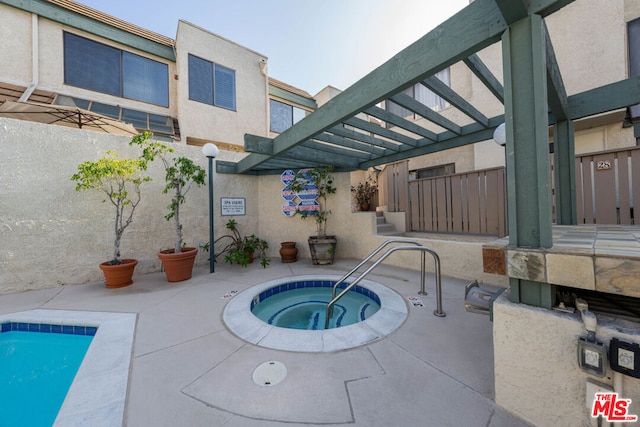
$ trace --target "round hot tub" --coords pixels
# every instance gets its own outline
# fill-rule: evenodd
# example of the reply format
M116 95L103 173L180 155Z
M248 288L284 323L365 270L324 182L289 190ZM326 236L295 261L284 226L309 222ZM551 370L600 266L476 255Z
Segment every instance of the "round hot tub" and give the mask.
M395 330L404 322L408 313L407 306L402 297L382 284L364 279L335 304L328 329L324 329L327 303L331 298L331 289L340 276L323 275L319 276L299 276L282 278L257 285L234 296L224 309L223 320L227 327L240 338L258 346L282 350L306 352L323 352L336 351L360 346L381 339Z

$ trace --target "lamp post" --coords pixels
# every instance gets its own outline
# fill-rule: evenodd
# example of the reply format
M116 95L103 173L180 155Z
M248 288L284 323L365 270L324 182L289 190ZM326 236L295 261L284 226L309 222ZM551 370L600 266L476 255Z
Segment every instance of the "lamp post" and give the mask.
M209 239L210 259L210 273L214 273L215 269L214 232L214 208L213 185L214 181L213 176L213 160L219 153L218 147L212 143L206 143L202 148L203 154L208 158L209 188L209 221L210 235Z

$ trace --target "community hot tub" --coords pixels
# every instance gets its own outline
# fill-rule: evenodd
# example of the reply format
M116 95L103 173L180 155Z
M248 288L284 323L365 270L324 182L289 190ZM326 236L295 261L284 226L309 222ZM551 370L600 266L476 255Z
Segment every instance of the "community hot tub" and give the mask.
M325 352L336 351L360 346L385 337L403 324L408 312L407 307L402 297L382 284L369 280L363 280L355 287L353 293L357 294L355 303L341 304L342 298L337 304L328 329L324 329L326 301L330 299L331 289L340 276L319 275L288 277L270 281L257 285L237 295L228 303L223 313L223 321L232 332L240 338L258 346L282 350L305 352ZM305 299L294 294L291 299L287 299L287 292L301 289L312 296ZM268 305L276 308L260 319L251 310L259 312ZM318 297L323 290L328 292L328 297ZM293 326L281 327L288 324Z

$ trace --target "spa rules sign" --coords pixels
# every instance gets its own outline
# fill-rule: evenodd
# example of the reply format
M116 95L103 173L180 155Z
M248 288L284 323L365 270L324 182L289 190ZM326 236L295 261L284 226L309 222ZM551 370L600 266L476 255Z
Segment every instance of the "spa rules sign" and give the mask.
M311 214L318 210L319 204L316 199L318 191L313 182L307 180L303 187L303 191L297 192L293 191L291 187L296 175L293 170L285 170L281 175L281 181L284 186L281 192L282 197L284 200L282 211L285 216L290 217L295 215L297 211L307 211ZM309 169L302 169L297 173L304 175Z

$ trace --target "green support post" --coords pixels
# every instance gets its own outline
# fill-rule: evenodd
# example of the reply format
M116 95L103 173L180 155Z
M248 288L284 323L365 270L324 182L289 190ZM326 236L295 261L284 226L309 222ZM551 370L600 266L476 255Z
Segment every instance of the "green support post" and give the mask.
M577 225L576 191L574 129L573 122L569 120L557 123L554 127L554 164L556 211L556 223L560 225Z
M511 25L502 37L505 90L505 115L507 139L506 151L509 228L509 245L514 248L550 248L552 244L551 188L548 142L548 116L546 59L543 19L538 15L530 15ZM550 284L511 278L511 301L549 308L555 303L555 287Z

